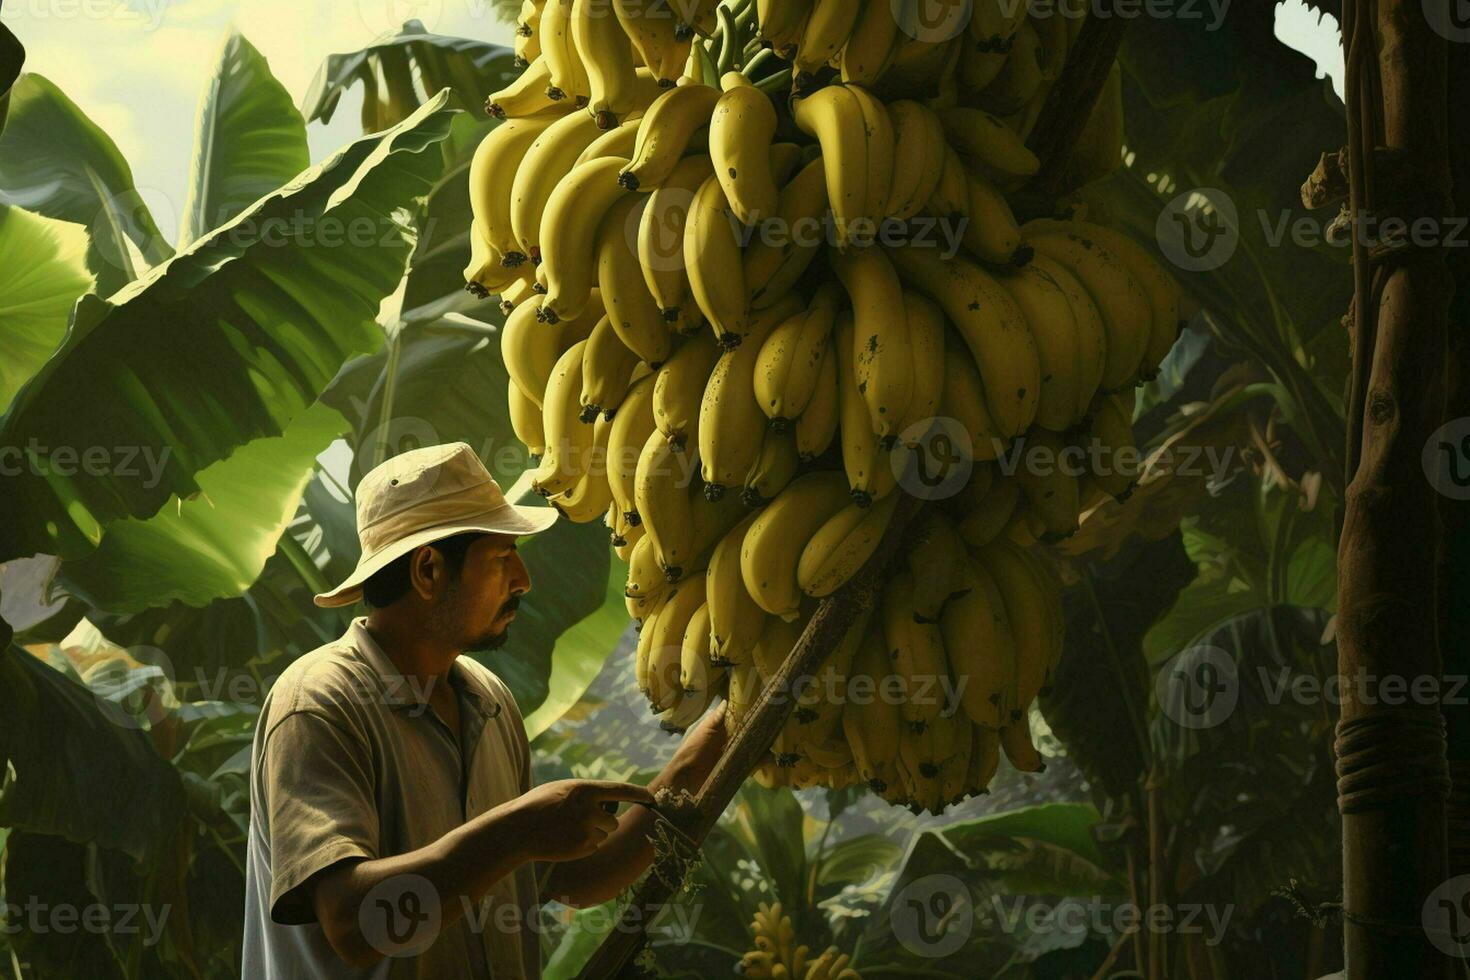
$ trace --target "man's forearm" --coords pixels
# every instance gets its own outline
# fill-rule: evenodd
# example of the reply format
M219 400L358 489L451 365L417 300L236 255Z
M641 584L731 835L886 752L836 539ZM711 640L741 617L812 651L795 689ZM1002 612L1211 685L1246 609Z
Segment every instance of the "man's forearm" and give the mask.
M478 816L425 847L391 857L361 861L346 867L329 869L318 884L314 895L317 914L335 950L353 965L371 965L388 952L376 949L362 931L363 901L381 883L402 875L415 875L427 880L441 909L440 931L455 923L499 881L528 860L518 849L520 836L509 829L509 809L503 805Z
M658 818L644 806L633 805L619 818L618 827L592 855L578 860L554 865L542 896L543 900L554 900L576 907L587 907L600 904L615 897L642 874L655 858L651 839ZM672 765L661 772L648 784L648 789L655 793L663 789L698 792L720 757L716 750L677 766Z

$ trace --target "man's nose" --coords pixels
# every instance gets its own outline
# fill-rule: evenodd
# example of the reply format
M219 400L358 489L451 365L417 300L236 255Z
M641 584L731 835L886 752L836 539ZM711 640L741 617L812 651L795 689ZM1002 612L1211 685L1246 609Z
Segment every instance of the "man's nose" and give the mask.
M530 591L531 587L529 572L523 560L519 554L514 554L513 572L510 590L511 595L519 597Z

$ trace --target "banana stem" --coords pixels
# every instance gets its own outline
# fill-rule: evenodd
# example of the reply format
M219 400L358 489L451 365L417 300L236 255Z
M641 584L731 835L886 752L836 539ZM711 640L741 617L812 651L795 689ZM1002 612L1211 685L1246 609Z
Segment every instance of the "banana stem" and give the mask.
M769 94L789 87L792 81L792 69L788 67L754 83L758 89Z
M741 68L742 73L755 82L755 72L775 58L775 52L768 48L757 51L754 55L750 55ZM747 54L750 48L747 47Z
M796 678L814 676L854 623L873 605L886 567L903 552L906 529L923 507L923 501L904 493L895 509L880 545L851 581L822 602L780 668L763 689L698 794L694 806L669 813L669 818L682 824L679 828L689 839L702 843L752 771L766 758L792 709L792 699L786 696ZM681 880L683 869L678 855L671 852L656 858L653 866L635 888L616 926L577 976L582 980L616 976L645 943L645 928L678 890L672 883Z

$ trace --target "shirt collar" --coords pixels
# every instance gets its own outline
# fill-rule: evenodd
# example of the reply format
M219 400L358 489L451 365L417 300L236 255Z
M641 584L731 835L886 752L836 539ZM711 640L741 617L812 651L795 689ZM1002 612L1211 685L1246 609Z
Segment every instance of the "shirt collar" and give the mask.
M352 622L346 638L358 650L377 677L385 704L392 708L422 713L428 706L427 696L429 692L423 682L416 678L408 678L400 672L367 629L367 617L357 617ZM472 673L456 660L450 669L450 682L466 704L483 718L488 720L497 716L501 710L499 702Z

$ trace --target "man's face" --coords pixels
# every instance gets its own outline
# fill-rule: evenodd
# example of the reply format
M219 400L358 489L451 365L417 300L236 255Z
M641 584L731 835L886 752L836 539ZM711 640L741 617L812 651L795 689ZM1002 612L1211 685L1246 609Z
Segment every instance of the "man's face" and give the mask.
M433 624L436 632L461 650L476 652L488 651L502 646L508 638L508 630L521 596L530 589L529 573L516 550L516 537L509 535L486 535L473 543L466 554L463 566L457 579L452 577L440 602L433 612Z

